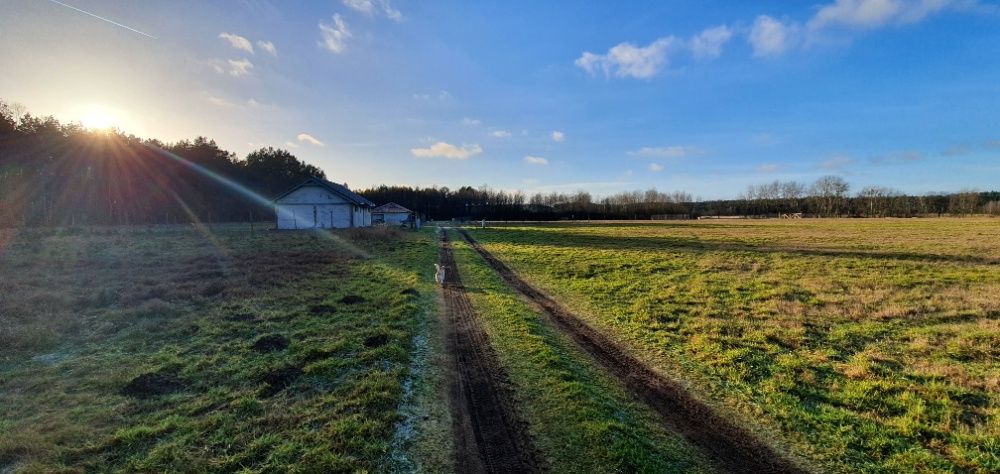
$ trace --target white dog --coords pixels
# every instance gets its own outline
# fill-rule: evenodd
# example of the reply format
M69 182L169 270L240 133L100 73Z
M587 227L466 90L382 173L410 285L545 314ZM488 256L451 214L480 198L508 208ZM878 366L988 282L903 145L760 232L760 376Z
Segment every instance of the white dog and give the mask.
M446 267L438 264L434 264L436 270L435 273L435 280L439 285L443 285L445 281L445 271Z

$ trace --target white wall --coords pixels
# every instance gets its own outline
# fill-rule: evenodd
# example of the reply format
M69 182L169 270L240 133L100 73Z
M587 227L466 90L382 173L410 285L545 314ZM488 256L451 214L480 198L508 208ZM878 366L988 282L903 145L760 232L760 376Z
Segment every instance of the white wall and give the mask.
M275 205L278 229L340 228L349 228L352 224L352 213L354 227L366 227L371 225L371 217L369 209L353 205L338 195L318 186L305 186L278 200Z
M384 219L385 224L395 226L399 225L405 222L409 219L409 213L383 213Z
M280 205L276 205L277 223L277 228L282 229L296 229L311 228L315 227L314 220L314 206L310 205L293 205L284 204Z
M356 206L354 209L354 223L356 227L368 227L372 225L370 208Z

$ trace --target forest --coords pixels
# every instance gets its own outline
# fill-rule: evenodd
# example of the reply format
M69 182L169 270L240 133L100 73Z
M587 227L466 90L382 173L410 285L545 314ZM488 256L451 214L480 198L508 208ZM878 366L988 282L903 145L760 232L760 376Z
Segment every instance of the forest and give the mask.
M172 143L129 135L113 130L88 130L77 123L63 123L52 117L33 116L17 104L0 102L0 227L111 224L162 224L196 222L267 221L274 219L269 199L309 177L326 177L320 168L303 162L286 150L269 147L258 149L241 158L204 136ZM842 177L825 176L812 183L776 182L752 186L732 200L702 201L685 192L630 191L597 198L588 192L532 194L466 186L456 188L382 185L358 192L378 204L394 201L429 219L546 220L577 219L683 219L709 216L779 217L801 215L807 217L902 217L985 214L1000 215L1000 192L965 191L943 194L912 196L882 186L870 186L854 191Z

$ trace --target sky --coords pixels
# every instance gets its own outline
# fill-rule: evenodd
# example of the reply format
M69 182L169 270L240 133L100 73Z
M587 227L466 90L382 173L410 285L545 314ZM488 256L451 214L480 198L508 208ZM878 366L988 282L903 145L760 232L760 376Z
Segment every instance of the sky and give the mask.
M1000 189L1000 3L981 0L654 1L630 2L329 0L320 2L218 1L3 0L0 7L0 99L25 105L28 111L96 127L111 125L129 133L170 142L205 135L241 157L261 146L281 147L322 168L330 179L358 189L380 184L470 186L538 192L587 190L598 196L631 189L684 190L702 199L733 198L749 185L787 179L809 182L828 174L843 176L855 190L874 183L914 194L941 191Z

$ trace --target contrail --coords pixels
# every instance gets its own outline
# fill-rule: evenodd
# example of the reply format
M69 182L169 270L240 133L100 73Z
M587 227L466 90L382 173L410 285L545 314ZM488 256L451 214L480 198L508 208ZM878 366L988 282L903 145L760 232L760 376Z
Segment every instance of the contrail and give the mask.
M126 29L153 39L159 39L156 37L128 26L90 12L86 11L56 0L48 0L51 2L71 9L88 15L98 19Z

